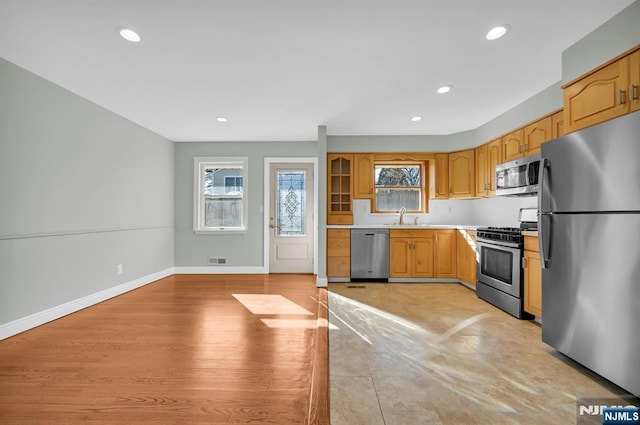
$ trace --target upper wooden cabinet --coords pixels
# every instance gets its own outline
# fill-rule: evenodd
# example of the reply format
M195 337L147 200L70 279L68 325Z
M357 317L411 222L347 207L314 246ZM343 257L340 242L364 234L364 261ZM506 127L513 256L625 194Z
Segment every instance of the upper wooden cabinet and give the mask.
M632 53L629 58L630 62L630 84L629 88L630 110L633 111L640 110L640 49Z
M351 203L353 190L352 180L353 170L353 154L327 154L327 166L328 170L327 177L328 198L327 219L327 224L353 224L353 216Z
M629 56L625 56L564 87L564 111L565 131L569 133L625 114L630 111L628 96L628 91L630 79L630 60Z
M489 174L488 169L489 165L488 156L488 144L485 144L475 149L476 185L476 196L480 197L484 197L488 196L489 188Z
M502 154L502 143L501 139L497 139L488 143L488 170L489 176L488 180L489 184L489 188L487 196L495 196L497 184L496 183L496 166L502 162L503 155Z
M496 177L495 170L497 165L503 162L502 151L502 139L497 139L477 148L475 153L476 157L476 196L481 197L495 196L496 190Z
M524 153L524 148L523 137L524 132L522 128L521 128L503 137L502 138L502 153L503 157L501 162L505 162L514 160L523 157Z
M353 199L372 199L374 188L373 173L374 163L373 154L358 154L354 154L354 188Z
M564 111L560 110L551 116L552 124L552 139L554 139L564 135L565 134L564 127Z
M453 152L449 154L449 198L467 198L475 196L475 150L472 149L463 151Z
M524 127L524 145L523 149L525 157L536 153L540 153L541 144L552 139L552 116L548 116Z
M434 199L447 199L449 196L449 154L445 153L437 153L434 158L435 164L435 186Z

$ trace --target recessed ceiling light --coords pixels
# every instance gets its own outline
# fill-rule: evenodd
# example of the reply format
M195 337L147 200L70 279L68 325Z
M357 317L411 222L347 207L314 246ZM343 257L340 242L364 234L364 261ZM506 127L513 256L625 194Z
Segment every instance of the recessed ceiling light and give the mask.
M410 121L417 122L422 120L422 117L420 116L414 116L410 119L412 120Z
M442 94L449 92L453 87L452 85L446 85L442 86L437 89L437 93Z
M133 30L129 28L123 27L118 27L117 30L120 36L126 40L132 42L137 43L141 41L141 38L139 34Z
M223 123L227 122L227 119L223 117L218 117L215 119L219 122Z
M510 26L506 24L502 25L499 25L492 28L485 36L486 39L491 41L494 40L498 39L505 35L509 30Z

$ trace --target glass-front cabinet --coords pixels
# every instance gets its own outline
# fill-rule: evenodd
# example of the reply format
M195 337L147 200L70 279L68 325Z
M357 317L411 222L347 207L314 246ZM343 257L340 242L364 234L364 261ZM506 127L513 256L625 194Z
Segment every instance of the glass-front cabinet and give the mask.
M327 224L353 224L352 200L353 188L353 183L352 179L353 173L353 154L328 154L327 158L328 176L328 193Z

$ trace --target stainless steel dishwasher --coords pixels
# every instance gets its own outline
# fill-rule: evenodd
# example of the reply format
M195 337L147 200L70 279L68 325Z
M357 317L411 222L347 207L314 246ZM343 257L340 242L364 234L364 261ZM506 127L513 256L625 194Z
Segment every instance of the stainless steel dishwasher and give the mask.
M351 281L388 281L389 275L389 229L351 229Z

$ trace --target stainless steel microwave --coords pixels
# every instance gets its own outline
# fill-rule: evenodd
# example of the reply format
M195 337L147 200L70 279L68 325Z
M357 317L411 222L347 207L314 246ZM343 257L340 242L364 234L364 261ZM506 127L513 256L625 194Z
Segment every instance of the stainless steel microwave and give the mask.
M495 170L496 176L496 195L501 196L533 196L537 194L539 187L539 179L540 157L539 153L527 157L497 165Z

